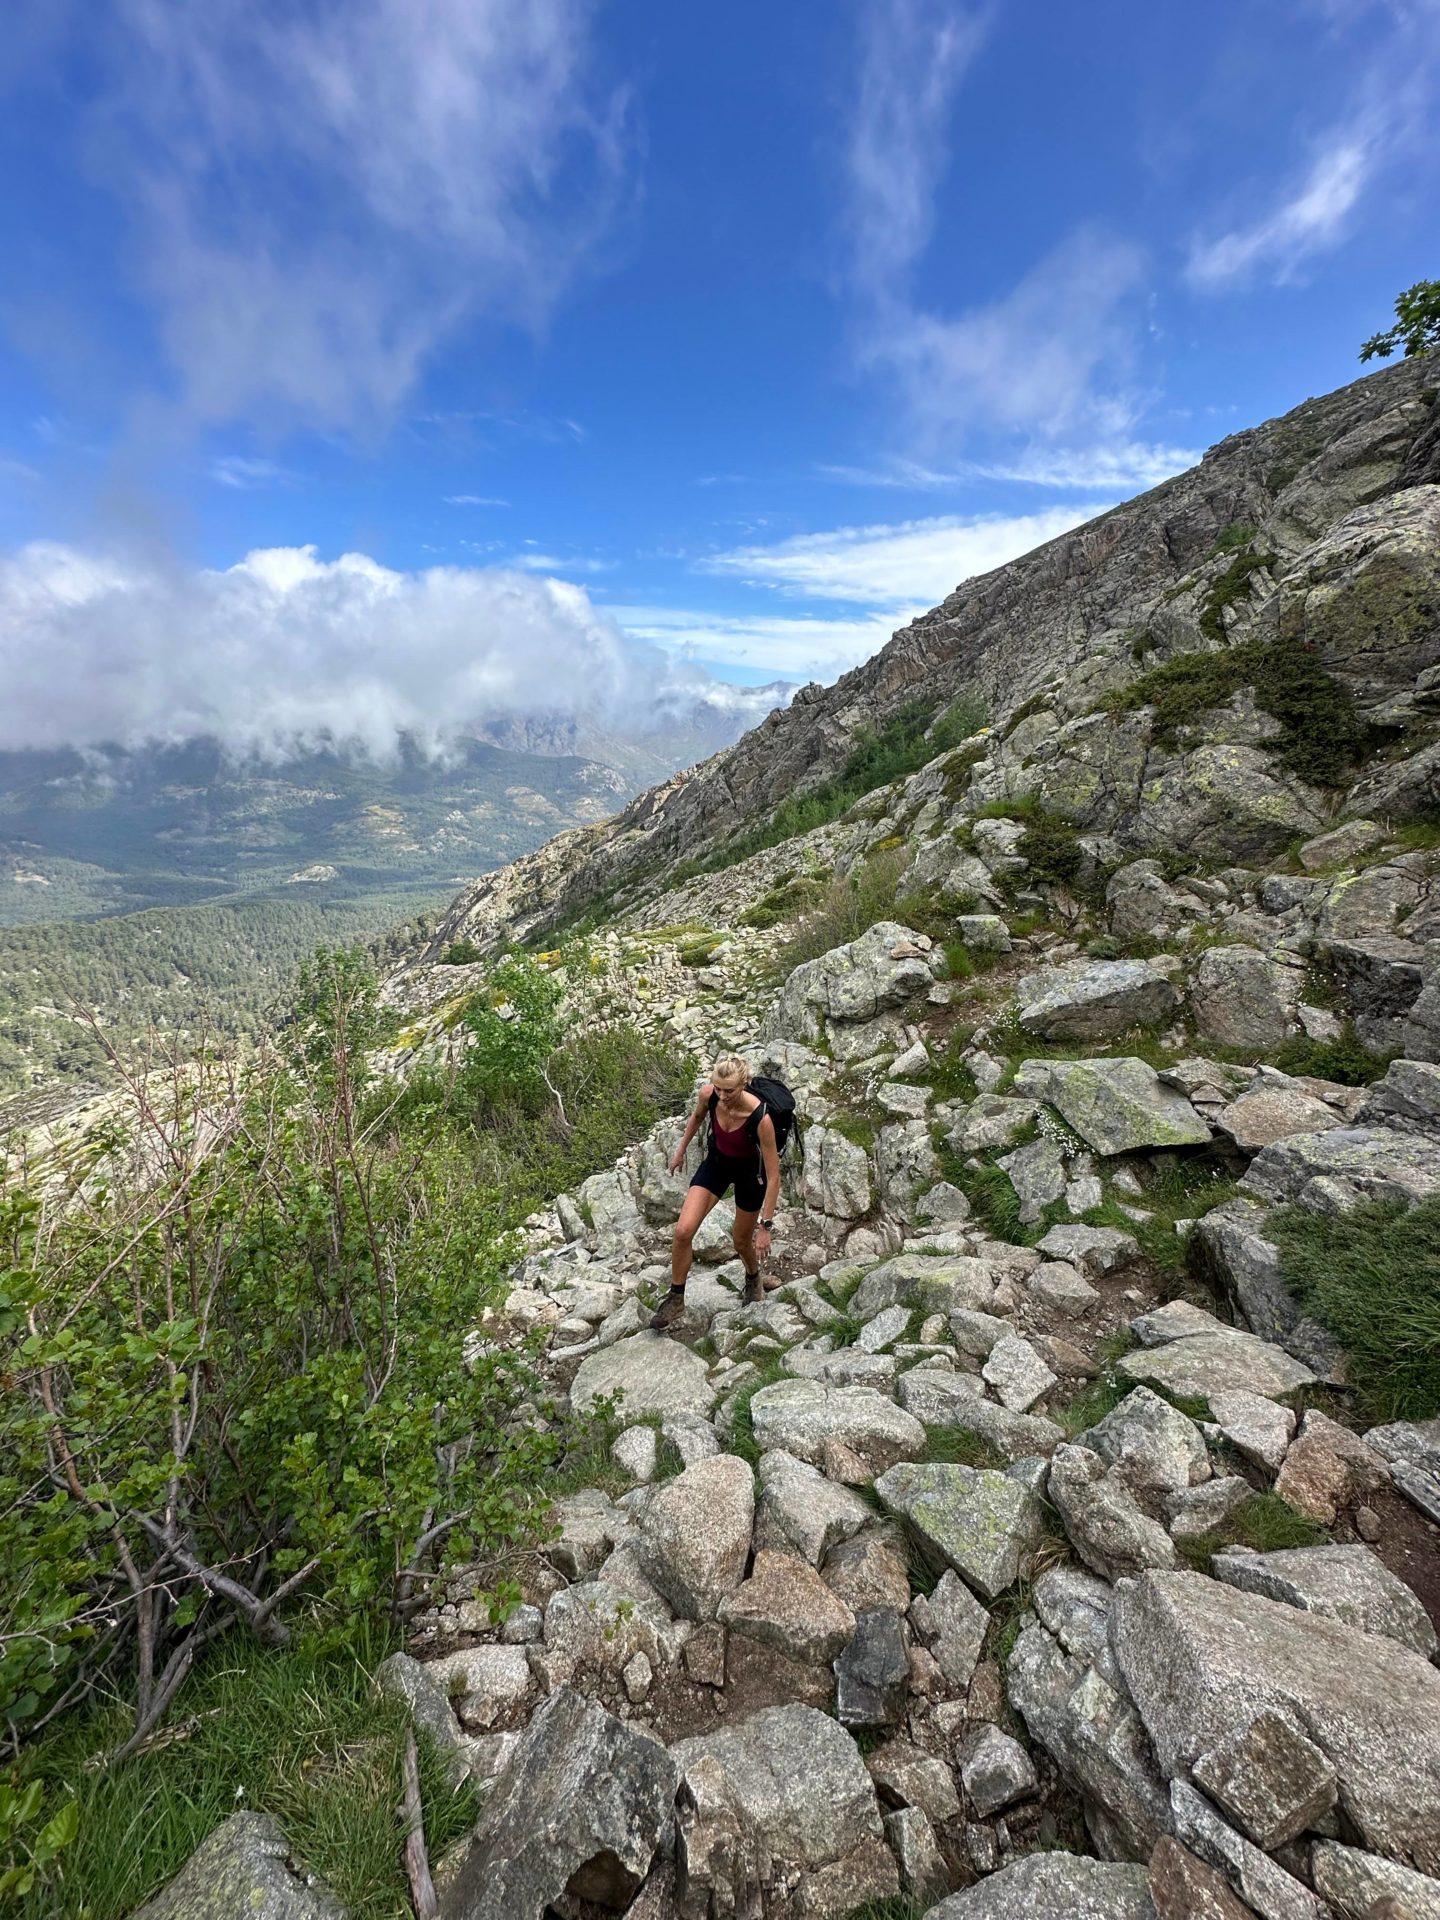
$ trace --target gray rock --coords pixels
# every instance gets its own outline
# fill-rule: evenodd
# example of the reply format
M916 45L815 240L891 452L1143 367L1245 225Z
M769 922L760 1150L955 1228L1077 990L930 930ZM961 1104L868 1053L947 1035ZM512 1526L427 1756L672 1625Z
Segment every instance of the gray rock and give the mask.
M964 1255L936 1257L906 1252L882 1263L865 1276L848 1305L853 1316L866 1321L881 1309L899 1304L929 1312L949 1313L956 1309L984 1311L993 1303L994 1277L986 1261Z
M742 1920L788 1895L801 1913L839 1915L898 1894L898 1872L886 1842L875 1790L851 1737L828 1715L803 1705L765 1709L745 1722L677 1743L671 1754L681 1773L678 1819L679 1910L683 1920Z
M1328 1839L1316 1840L1311 1853L1312 1880L1317 1893L1348 1920L1368 1920L1378 1903L1388 1899L1398 1903L1398 1920L1440 1920L1440 1882L1383 1858Z
M1041 1266L1028 1280L1027 1289L1033 1299L1040 1305L1068 1317L1083 1318L1095 1308L1101 1298L1100 1293L1075 1268L1064 1261L1052 1260Z
M1160 1834L1169 1829L1170 1813L1165 1781L1158 1771L1142 1721L1116 1681L1113 1685L1088 1654L1068 1654L1052 1634L1036 1623L1023 1628L1006 1666L1007 1693L1029 1731L1081 1791L1088 1811L1098 1812L1105 1827L1116 1834L1123 1852L1146 1857Z
M957 937L966 947L979 952L1008 952L1011 948L1011 941L1007 925L999 915L968 913L957 916L955 923Z
M653 1428L646 1426L635 1426L627 1429L618 1436L611 1450L613 1462L636 1483L647 1484L654 1478L657 1462L658 1438Z
M682 1411L664 1415L661 1424L661 1436L674 1446L686 1468L704 1459L712 1458L722 1450L718 1436L709 1421L702 1416Z
M892 921L881 921L856 939L796 968L788 978L774 1007L762 1022L762 1038L796 1037L812 1043L827 1036L835 1043L834 1027L867 1027L881 1017L927 994L942 961L928 938Z
M678 1768L664 1748L565 1687L548 1698L518 1741L489 1792L464 1863L444 1896L443 1920L536 1920L565 1892L603 1907L624 1908L643 1883L656 1853L670 1843Z
M853 1451L873 1475L901 1460L914 1457L924 1450L925 1432L919 1421L879 1393L863 1387L833 1387L809 1380L784 1380L762 1389L751 1399L750 1412L756 1442L763 1450L782 1449L813 1465L824 1465L826 1442L837 1441Z
M1134 1389L1099 1422L1081 1436L1081 1442L1117 1470L1120 1478L1131 1488L1172 1491L1208 1480L1211 1469L1204 1439L1195 1423L1145 1387Z
M902 1890L916 1900L927 1903L944 1895L950 1886L950 1875L929 1819L919 1808L907 1806L883 1815L886 1837L898 1865Z
M911 1309L897 1305L883 1309L863 1326L854 1344L864 1352L876 1354L905 1336L910 1323Z
M482 1731L515 1714L528 1703L532 1682L524 1646L484 1645L452 1653L429 1664L429 1675L444 1689L462 1726L468 1732Z
M814 1124L805 1130L805 1155L801 1192L805 1206L817 1213L846 1220L857 1219L868 1213L873 1203L869 1155L836 1129Z
M1270 1711L1263 1711L1217 1747L1199 1756L1191 1770L1192 1780L1263 1850L1274 1851L1319 1821L1335 1805L1337 1790L1335 1771L1324 1753L1289 1721Z
M1108 1468L1102 1457L1085 1447L1068 1444L1057 1447L1050 1464L1048 1493L1078 1554L1092 1569L1109 1580L1130 1577L1147 1568L1172 1568L1176 1563L1175 1545L1164 1527L1144 1513L1132 1496L1118 1468Z
M1106 1156L1140 1149L1209 1144L1210 1129L1182 1093L1162 1083L1153 1069L1139 1059L1124 1057L1069 1061L1025 1061L1016 1078L1024 1092L1053 1104L1068 1124L1095 1152Z
M1265 1053L1274 1050L1294 1031L1301 979L1297 969L1279 964L1245 944L1209 947L1201 956L1191 984L1190 1003L1197 1032L1205 1039L1226 1047Z
M989 1612L952 1570L945 1571L929 1596L916 1595L910 1605L909 1614L913 1630L935 1659L947 1684L960 1692L969 1686L979 1659L989 1624Z
M912 1220L923 1189L934 1181L939 1171L927 1121L920 1119L910 1119L882 1127L876 1137L875 1154L876 1183L882 1205L893 1215L904 1221Z
M966 1793L979 1815L988 1818L1038 1790L1038 1778L1028 1755L1020 1743L994 1725L985 1723L965 1738L958 1751L957 1764Z
M994 1345L982 1369L982 1375L1004 1407L1013 1412L1024 1413L1057 1383L1057 1376L1028 1342L1017 1335L1007 1334Z
M1314 1371L1279 1347L1217 1322L1214 1331L1198 1332L1154 1348L1135 1350L1120 1357L1119 1370L1129 1377L1179 1398L1206 1398L1212 1390L1249 1392L1268 1398L1282 1398L1317 1382Z
M326 1886L294 1861L279 1826L267 1813L240 1812L231 1815L210 1833L167 1887L133 1916L133 1920L269 1920L344 1920L344 1910Z
M868 1607L905 1608L910 1598L909 1574L903 1539L897 1527L878 1522L830 1552L822 1569L822 1579L855 1613Z
M926 1425L973 1432L1008 1460L1049 1455L1064 1437L1061 1426L1042 1416L1014 1412L982 1396L971 1379L953 1372L918 1367L900 1375L897 1389L902 1405Z
M1010 1179L1020 1202L1020 1221L1029 1224L1039 1220L1047 1207L1065 1196L1067 1179L1064 1157L1058 1144L1042 1137L1017 1148L1000 1158L997 1163Z
M761 1493L756 1513L754 1535L756 1548L773 1547L796 1553L814 1567L819 1567L831 1548L855 1535L873 1520L873 1511L860 1496L830 1480L811 1465L778 1450L761 1456L758 1469Z
M590 1675L617 1674L637 1651L658 1664L662 1658L662 1643L673 1636L667 1608L647 1585L631 1591L609 1578L573 1585L551 1596L545 1611L543 1679L550 1689ZM614 1576L609 1562L605 1573Z
M1155 1910L1149 1894L1149 1874L1143 1866L1110 1863L1058 1852L1031 1854L932 1907L924 1920L1055 1920L1155 1920Z
M942 1464L924 1466L898 1465L875 1481L876 1492L887 1511L903 1515L928 1557L939 1566L951 1566L984 1600L993 1600L1028 1569L1043 1531L1042 1511L1034 1493L1004 1473Z
M1361 1544L1341 1544L1249 1554L1231 1553L1216 1556L1212 1568L1215 1577L1234 1587L1351 1625L1367 1633L1385 1635L1431 1660L1437 1652L1437 1635L1427 1610L1411 1588L1390 1571L1370 1548Z
M1212 1418L1224 1436L1243 1457L1273 1474L1278 1471L1297 1426L1293 1410L1254 1393L1233 1390L1213 1392L1209 1397Z
M1349 1504L1355 1496L1371 1494L1383 1487L1388 1478L1384 1461L1354 1433L1313 1408L1306 1412L1275 1481L1275 1492L1308 1517L1324 1525L1333 1525L1341 1508Z
M397 1653L385 1659L375 1671L374 1680L379 1690L403 1701L417 1730L427 1734L444 1762L447 1779L453 1787L464 1783L469 1773L461 1730L450 1704L447 1690L431 1673L428 1667L408 1655Z
M1277 1141L1293 1135L1327 1130L1335 1124L1336 1113L1322 1100L1296 1087L1261 1083L1221 1109L1215 1117L1216 1128L1229 1137L1242 1153L1253 1155Z
M1164 1503L1171 1536L1178 1542L1199 1540L1224 1528L1236 1512L1254 1497L1254 1490L1248 1481L1237 1475L1215 1477L1201 1485L1171 1494Z
M1371 1428L1363 1437L1369 1448L1393 1464L1403 1462L1431 1475L1440 1475L1440 1417L1427 1420L1395 1423Z
M624 1542L632 1530L628 1513L614 1506L607 1494L593 1488L556 1499L551 1516L560 1529L559 1536L545 1545L545 1554L551 1565L568 1580L582 1580L595 1572L615 1548Z
M713 1618L722 1599L739 1585L750 1550L754 1510L753 1480L749 1464L735 1456L722 1454L690 1467L650 1495L640 1517L636 1548L646 1576L680 1617L697 1621Z
M1440 1861L1440 1673L1421 1657L1389 1639L1224 1586L1197 1573L1147 1573L1116 1592L1111 1621L1112 1646L1162 1767L1172 1775L1189 1768L1201 1753L1222 1743L1259 1712L1270 1709L1293 1721L1326 1754L1337 1772L1341 1808L1368 1846L1428 1872Z
M1440 1139L1392 1128L1358 1126L1287 1137L1262 1150L1251 1165L1241 1184L1261 1199L1273 1203L1297 1203L1322 1212L1339 1212L1368 1199L1394 1201L1409 1206L1440 1190Z
M909 1676L908 1653L900 1614L888 1609L865 1609L856 1616L853 1635L835 1662L837 1717L845 1727L872 1728L893 1727L904 1717Z
M1017 988L1020 1026L1050 1041L1100 1042L1137 1028L1163 1025L1172 1017L1180 1000L1168 978L1142 961L1081 960L1045 968L1021 978Z
M752 1640L806 1666L827 1666L837 1658L855 1630L855 1617L809 1564L792 1554L764 1548L756 1554L750 1576L720 1602L718 1617L734 1637Z
M1440 1064L1400 1058L1391 1062L1384 1076L1367 1089L1354 1117L1357 1125L1396 1128L1440 1135Z
M1134 1237L1115 1228L1090 1226L1078 1223L1060 1223L1050 1228L1037 1244L1040 1252L1052 1260L1063 1262L1095 1277L1120 1269L1138 1256L1140 1247Z
M1251 1920L1252 1912L1233 1895L1224 1877L1167 1833L1160 1838L1150 1858L1151 1893L1159 1920Z
M1178 1777L1170 1782L1170 1794L1175 1836L1203 1861L1220 1871L1240 1898L1263 1920L1324 1920L1323 1912L1312 1892L1229 1825L1200 1794Z
M707 1415L717 1398L704 1360L681 1343L647 1331L623 1338L584 1358L570 1388L571 1408L578 1413L588 1412L602 1396L620 1394L623 1415L628 1418L681 1411Z
M903 1738L895 1738L866 1756L865 1762L883 1806L898 1808L912 1807L924 1813L932 1826L946 1824L960 1815L960 1802L949 1765Z
M977 1153L1008 1145L1013 1135L1034 1120L1038 1109L1037 1100L983 1092L965 1111L948 1135L949 1144L961 1155Z
M1066 1651L1091 1663L1108 1653L1108 1624L1112 1589L1106 1581L1069 1564L1049 1567L1035 1580L1031 1600L1044 1627L1059 1640Z
M1300 863L1310 873L1346 865L1381 845L1386 838L1386 830L1375 822L1368 820L1353 820L1307 842L1297 850Z

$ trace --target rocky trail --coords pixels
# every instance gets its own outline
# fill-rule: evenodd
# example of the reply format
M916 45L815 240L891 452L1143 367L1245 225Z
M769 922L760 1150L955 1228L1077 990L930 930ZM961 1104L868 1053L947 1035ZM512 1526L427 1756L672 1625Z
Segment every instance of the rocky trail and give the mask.
M736 1047L796 1092L807 1152L788 1174L770 1293L745 1306L724 1204L707 1219L675 1336L648 1330L686 1180L666 1172L678 1118L530 1218L508 1289L466 1344L538 1351L547 1393L528 1412L567 1440L552 1539L508 1566L459 1569L379 1677L483 1797L474 1836L434 1868L444 1920L790 1920L790 1915L947 1920L1440 1920L1440 1424L1433 1407L1434 1326L1383 1296L1415 1281L1383 1256L1440 1194L1440 421L1425 368L1406 364L1221 444L1191 473L957 593L831 690L809 689L740 744L592 829L479 881L384 989L404 1026L382 1065L397 1077L455 1057L488 963L445 964L452 941L485 953L527 939L564 981L569 1026L627 1024L701 1061ZM922 695L935 707L980 688L992 722L776 846L735 841ZM237 1888L275 1920L338 1920L263 1816L236 1815L207 1840L149 1920L236 1910L194 1904L209 1883ZM1296 1235L1368 1221L1344 1278L1376 1308L1366 1352L1349 1352L1291 1266ZM497 1625L484 1598L504 1571L523 1600Z

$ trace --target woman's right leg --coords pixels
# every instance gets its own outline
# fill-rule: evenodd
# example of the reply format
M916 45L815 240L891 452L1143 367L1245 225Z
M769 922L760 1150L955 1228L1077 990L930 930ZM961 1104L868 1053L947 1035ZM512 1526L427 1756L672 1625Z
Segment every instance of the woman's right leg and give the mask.
M668 1295L650 1321L652 1330L664 1331L681 1319L685 1309L684 1289L693 1260L693 1243L695 1235L704 1219L716 1204L720 1196L701 1186L692 1185L688 1190L675 1231L672 1246L672 1282Z
M693 1240L703 1221L718 1202L719 1196L703 1187L693 1185L688 1189L676 1227L672 1244L672 1289L683 1289L693 1264Z

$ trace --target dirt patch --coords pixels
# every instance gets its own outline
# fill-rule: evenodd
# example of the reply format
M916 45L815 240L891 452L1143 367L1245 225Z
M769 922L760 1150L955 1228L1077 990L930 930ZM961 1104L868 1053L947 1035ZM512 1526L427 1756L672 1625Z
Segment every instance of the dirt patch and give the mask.
M1392 1488L1384 1488L1362 1500L1380 1518L1379 1538L1368 1543L1382 1563L1416 1593L1440 1632L1440 1529L1425 1518L1409 1501ZM1338 1542L1348 1543L1362 1539L1355 1528L1353 1509L1339 1516L1333 1535Z

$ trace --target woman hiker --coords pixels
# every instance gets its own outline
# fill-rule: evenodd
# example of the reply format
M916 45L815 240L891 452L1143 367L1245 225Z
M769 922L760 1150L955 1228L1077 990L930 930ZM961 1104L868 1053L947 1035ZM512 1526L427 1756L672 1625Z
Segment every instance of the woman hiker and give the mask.
M732 1240L745 1269L744 1301L749 1305L764 1298L758 1264L768 1257L781 1184L781 1171L773 1122L762 1100L748 1090L752 1069L742 1057L727 1054L715 1062L710 1080L700 1088L697 1103L668 1166L671 1174L681 1171L691 1141L709 1116L710 1144L692 1179L675 1230L672 1252L672 1282L668 1295L649 1324L656 1330L667 1330L683 1316L686 1282L693 1260L693 1240L703 1220L733 1184L736 1193Z

